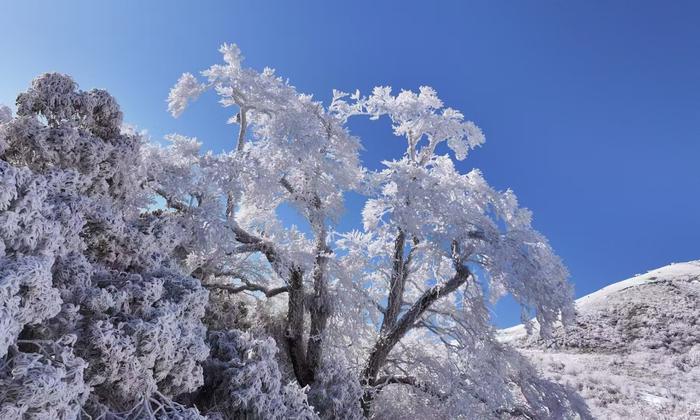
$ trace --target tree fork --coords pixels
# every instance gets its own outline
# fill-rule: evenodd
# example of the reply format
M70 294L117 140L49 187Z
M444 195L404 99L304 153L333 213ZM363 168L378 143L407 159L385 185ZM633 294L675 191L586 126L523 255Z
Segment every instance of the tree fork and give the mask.
M470 270L461 263L461 259L457 257L457 246L453 245L453 256L456 272L454 276L444 284L434 286L424 292L421 296L388 333L381 335L375 344L371 352L361 376L361 383L367 387L371 387L390 352L393 348L414 325L431 305L440 298L451 293L465 283L471 275ZM373 397L372 392L368 389L363 396L361 402L365 416L369 414Z

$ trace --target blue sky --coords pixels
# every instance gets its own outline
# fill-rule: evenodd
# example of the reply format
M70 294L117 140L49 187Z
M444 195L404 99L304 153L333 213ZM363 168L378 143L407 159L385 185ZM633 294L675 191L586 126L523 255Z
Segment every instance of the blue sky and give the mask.
M369 91L376 84L416 90L421 85L433 86L447 105L459 109L484 130L488 142L458 166L463 170L479 167L494 187L514 189L523 205L533 210L535 226L545 234L570 269L578 297L611 283L668 263L700 258L700 2L508 1L451 2L305 1L187 2L181 1L0 1L0 50L1 54L0 103L13 103L16 93L26 88L33 77L48 70L71 74L82 88L105 87L120 101L127 121L148 130L155 139L173 131L197 137L216 152L234 146L235 128L224 123L229 112L218 107L213 96L204 96L177 121L166 113L165 97L182 71L199 71L221 60L216 48L223 42L237 42L251 67L272 66L302 91L328 102L332 89ZM350 129L364 140L363 159L369 168L379 168L379 160L401 156L403 143L391 135L388 122L378 123L353 122ZM512 325L519 315L508 299L496 308L497 325ZM353 198L348 203L348 217L339 228L357 228L360 201Z

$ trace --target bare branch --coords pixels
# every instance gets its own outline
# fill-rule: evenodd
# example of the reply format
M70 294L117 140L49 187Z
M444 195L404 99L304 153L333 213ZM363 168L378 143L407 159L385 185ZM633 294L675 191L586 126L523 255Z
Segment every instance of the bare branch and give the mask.
M240 285L236 285L216 283L210 284L203 284L204 287L211 289L225 290L231 293L237 293L245 291L262 292L265 296L269 298L288 291L288 287L284 286L273 288L269 288L252 282L244 275L236 271L231 270L229 271L212 271L210 274L216 277L233 277L238 279L244 284Z
M296 195L296 191L295 190L291 184L286 178L287 177L282 177L280 180L280 185L282 185L292 196Z
M230 251L226 252L226 255L229 256L243 253L256 252L262 252L264 249L264 245L261 241L260 243L250 243L241 245L236 247Z
M272 243L262 238L248 232L236 224L228 224L225 226L234 233L237 241L247 246L245 247L237 248L232 251L229 255L235 254L237 249L243 252L261 252L266 258L273 268L281 278L286 279L289 274L282 266L280 256L278 252Z
M298 193L296 189L294 188L286 177L282 177L279 182L282 187L296 200L302 201L306 201L306 199ZM322 205L321 200L318 194L314 194L311 201L311 206L310 210L318 212L321 210Z
M232 219L234 214L235 206L234 195L231 191L227 192L226 212L225 214L227 219Z

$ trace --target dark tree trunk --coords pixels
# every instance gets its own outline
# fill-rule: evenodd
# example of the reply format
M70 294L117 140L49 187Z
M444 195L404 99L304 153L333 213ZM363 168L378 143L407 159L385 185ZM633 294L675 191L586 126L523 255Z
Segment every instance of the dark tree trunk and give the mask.
M392 271L390 281L390 288L388 297L387 306L380 331L381 336L394 326L401 308L405 283L405 277L403 274L406 269L404 262L405 234L400 229L395 242Z
M286 336L289 353L295 375L300 385L304 386L312 382L313 376L309 370L306 361L303 337L304 331L304 298L303 273L300 269L296 268L291 270L290 275L290 281L288 295L288 306Z
M368 360L362 373L361 381L363 385L369 388L375 383L378 373L385 363L388 355L394 347L416 323L430 306L438 299L451 293L466 282L471 274L468 268L460 264L456 264L456 274L444 284L436 285L425 291L421 296L393 327L380 337L371 351ZM373 397L372 390L368 389L365 393L361 402L365 415L369 414Z
M315 373L321 363L323 344L323 336L330 313L328 298L326 271L329 250L325 241L325 232L323 232L323 237L319 238L313 275L314 287L314 293L309 306L310 316L310 326L309 337L307 345L307 364L310 374L312 383L315 378Z

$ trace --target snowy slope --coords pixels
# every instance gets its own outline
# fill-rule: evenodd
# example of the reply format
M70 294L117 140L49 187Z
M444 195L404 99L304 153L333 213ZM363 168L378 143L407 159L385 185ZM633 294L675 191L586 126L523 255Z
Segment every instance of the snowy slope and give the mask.
M674 264L611 285L576 301L578 315L576 325L556 331L553 339L545 342L534 337L528 337L522 325L499 331L499 339L513 345L542 369L546 376L575 387L587 401L592 412L597 418L606 419L627 418L670 419L700 418L700 261Z

